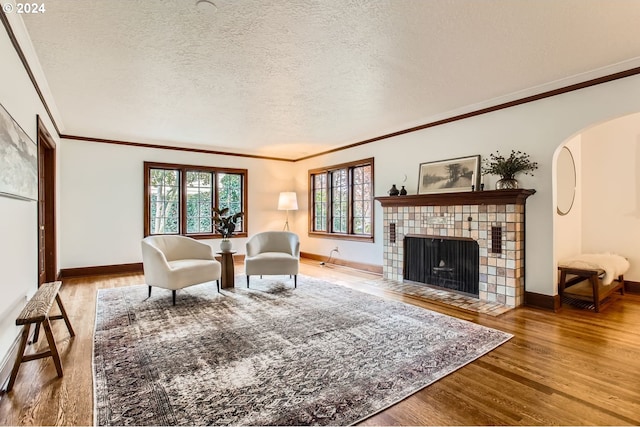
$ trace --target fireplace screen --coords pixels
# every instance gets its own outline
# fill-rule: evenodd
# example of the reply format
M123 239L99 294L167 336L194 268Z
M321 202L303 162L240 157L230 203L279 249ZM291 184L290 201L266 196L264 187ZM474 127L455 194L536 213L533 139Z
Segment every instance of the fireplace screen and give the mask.
M404 279L458 291L476 296L479 296L479 246L476 241L469 239L453 239L438 237L416 237L406 236L404 240Z

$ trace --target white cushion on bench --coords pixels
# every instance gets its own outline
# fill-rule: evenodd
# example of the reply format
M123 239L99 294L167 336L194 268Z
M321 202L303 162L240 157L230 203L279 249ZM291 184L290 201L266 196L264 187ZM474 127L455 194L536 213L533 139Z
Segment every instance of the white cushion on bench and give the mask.
M599 254L581 254L559 261L558 266L562 267L589 270L604 270L604 275L602 278L602 285L610 285L617 277L624 274L630 267L629 261L625 258L619 255L611 253L601 253Z

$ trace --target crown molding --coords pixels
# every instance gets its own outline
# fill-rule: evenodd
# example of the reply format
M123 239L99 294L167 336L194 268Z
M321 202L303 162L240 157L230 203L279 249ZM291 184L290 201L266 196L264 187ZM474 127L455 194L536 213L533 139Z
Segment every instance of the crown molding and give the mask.
M221 151L185 147L158 145L160 144L143 143L108 139L80 136L75 135L61 134L60 138L64 139L100 143L120 145L131 146L145 148L160 149L207 154L221 155L268 160L291 162L295 162L295 160L283 158L258 155Z
M387 134L382 135L344 146L299 158L294 161L305 160L352 148L398 136L446 124L520 105L555 96L589 87L640 74L640 66L621 71L554 89L549 90L536 94L526 96L513 100L500 103L496 105L480 108L423 124Z

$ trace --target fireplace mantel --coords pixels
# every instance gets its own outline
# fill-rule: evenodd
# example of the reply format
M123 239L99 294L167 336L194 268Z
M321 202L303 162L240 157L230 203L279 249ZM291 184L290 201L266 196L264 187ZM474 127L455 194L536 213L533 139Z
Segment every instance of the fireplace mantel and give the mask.
M463 192L439 193L416 195L394 196L375 197L375 200L379 201L383 207L406 206L442 206L465 205L511 204L524 205L526 200L529 196L534 194L537 190L529 189L514 189L510 190L498 190Z

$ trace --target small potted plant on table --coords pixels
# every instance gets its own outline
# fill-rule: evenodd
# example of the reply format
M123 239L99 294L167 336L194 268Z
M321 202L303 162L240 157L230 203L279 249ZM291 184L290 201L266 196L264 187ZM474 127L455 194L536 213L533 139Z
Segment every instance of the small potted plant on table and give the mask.
M213 214L213 221L215 225L215 230L219 232L222 236L222 240L220 244L220 250L223 252L231 252L232 244L228 238L234 234L237 224L243 216L243 212L239 212L228 216L229 208L218 209L217 207L212 208Z

